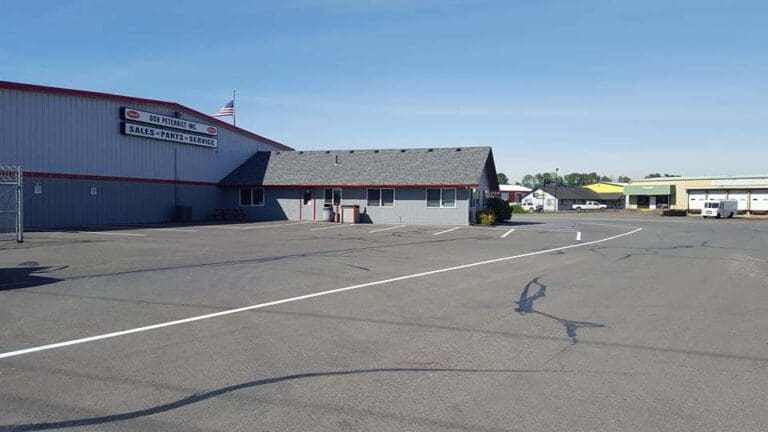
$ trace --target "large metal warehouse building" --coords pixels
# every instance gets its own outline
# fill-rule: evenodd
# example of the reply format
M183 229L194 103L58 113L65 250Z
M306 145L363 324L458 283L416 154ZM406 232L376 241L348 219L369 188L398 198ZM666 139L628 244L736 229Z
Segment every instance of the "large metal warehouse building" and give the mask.
M354 206L361 222L419 224L469 224L491 193L499 190L491 147L378 150L299 151L176 103L124 96L0 81L0 165L22 166L24 174L24 227L47 228L117 225L210 219L214 213L244 216L247 220L338 220L343 206ZM328 207L334 211L329 219Z
M171 221L178 211L193 219L207 219L219 203L218 181L258 151L293 150L287 146L231 125L176 103L84 91L39 86L0 81L0 165L21 165L24 171L24 215L26 228L41 228Z

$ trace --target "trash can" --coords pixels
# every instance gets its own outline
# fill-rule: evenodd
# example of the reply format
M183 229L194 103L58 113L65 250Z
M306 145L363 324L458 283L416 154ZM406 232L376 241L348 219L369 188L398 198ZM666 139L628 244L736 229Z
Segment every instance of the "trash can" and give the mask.
M359 209L359 205L342 205L341 208L341 223L349 223L354 224L358 222Z
M324 221L333 222L334 220L334 212L332 207L324 207L322 211L322 219L320 219Z

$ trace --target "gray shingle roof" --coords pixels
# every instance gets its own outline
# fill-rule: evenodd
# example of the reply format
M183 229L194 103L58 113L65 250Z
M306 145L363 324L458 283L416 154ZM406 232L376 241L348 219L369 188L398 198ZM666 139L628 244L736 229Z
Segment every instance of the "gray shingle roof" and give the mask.
M297 151L259 152L221 180L220 185L309 186L364 186L446 185L475 185L480 183L485 168L492 191L498 189L495 166L491 147L361 150Z

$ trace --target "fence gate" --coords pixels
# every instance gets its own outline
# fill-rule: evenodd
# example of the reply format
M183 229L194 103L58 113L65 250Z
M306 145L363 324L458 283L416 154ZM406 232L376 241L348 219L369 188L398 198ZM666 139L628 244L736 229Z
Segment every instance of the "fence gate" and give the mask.
M14 239L19 243L23 242L23 195L22 172L21 167L11 166L0 166L0 240Z

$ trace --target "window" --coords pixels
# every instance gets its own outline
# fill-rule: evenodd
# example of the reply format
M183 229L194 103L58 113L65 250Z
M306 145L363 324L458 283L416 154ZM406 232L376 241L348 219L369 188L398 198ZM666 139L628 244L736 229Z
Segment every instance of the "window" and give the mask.
M395 189L381 189L381 203L382 207L394 207L395 195Z
M303 205L307 206L311 204L312 198L312 190L305 190L303 193Z
M240 206L264 206L264 188L240 188Z
M342 190L339 188L326 188L324 192L324 206L327 207L336 206L341 204L342 194Z
M371 188L367 190L367 205L370 207L394 207L394 189L385 189Z
M379 189L368 189L367 192L367 205L370 207L376 207L380 206L380 195L381 190Z
M427 207L441 207L441 189L427 189Z
M436 208L456 208L456 188L428 188L426 193L427 207Z

